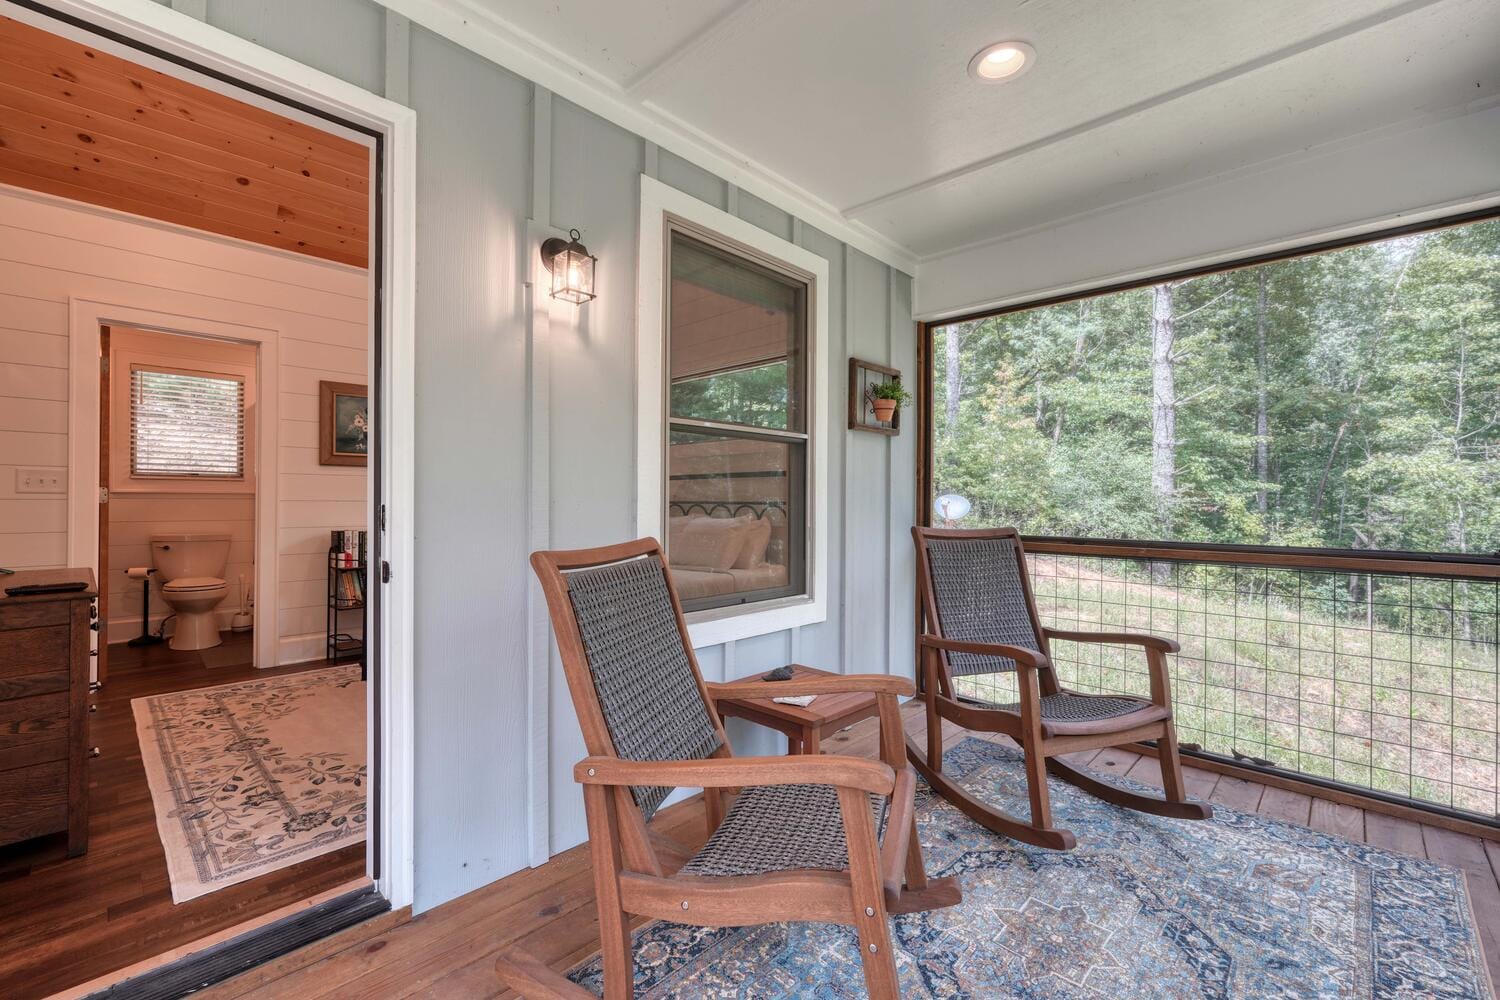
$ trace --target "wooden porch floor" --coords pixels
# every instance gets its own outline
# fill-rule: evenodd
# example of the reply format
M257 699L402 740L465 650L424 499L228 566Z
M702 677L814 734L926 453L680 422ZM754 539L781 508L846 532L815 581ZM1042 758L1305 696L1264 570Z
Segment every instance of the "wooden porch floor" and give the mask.
M202 993L214 1000L312 1000L316 998L443 998L510 998L493 971L498 951L514 946L562 971L595 953L598 945L591 871L586 845L566 852L540 868L523 871L392 928L388 922L353 929ZM1185 769L1190 795L1246 812L1254 812L1389 849L1443 861L1466 872L1492 980L1500 981L1500 844L1312 796L1189 767ZM1072 755L1068 759L1106 774L1122 775L1160 786L1160 772L1156 759L1116 749ZM694 849L705 839L702 800L696 798L662 811L653 825ZM824 752L875 755L875 721L870 719L824 742ZM907 728L920 740L926 731L920 707L906 707ZM945 734L945 744L957 742L965 734L955 729Z

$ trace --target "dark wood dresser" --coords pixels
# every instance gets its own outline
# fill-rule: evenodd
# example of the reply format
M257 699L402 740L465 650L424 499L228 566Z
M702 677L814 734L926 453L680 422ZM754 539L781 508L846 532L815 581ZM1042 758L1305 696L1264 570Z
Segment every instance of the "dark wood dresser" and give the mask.
M93 573L88 569L26 571L0 576L0 846L65 830L69 857L86 852L88 831L88 751L87 712L89 688L90 636L97 594ZM10 597L3 591L12 586L85 580L87 589L68 593Z

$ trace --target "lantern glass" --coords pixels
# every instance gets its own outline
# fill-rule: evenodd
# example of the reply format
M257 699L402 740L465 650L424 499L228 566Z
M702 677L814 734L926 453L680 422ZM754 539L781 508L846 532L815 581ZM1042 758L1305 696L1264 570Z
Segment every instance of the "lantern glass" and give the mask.
M594 280L595 258L589 255L581 245L573 243L556 255L552 262L552 287L551 292L553 297L579 304L594 299Z

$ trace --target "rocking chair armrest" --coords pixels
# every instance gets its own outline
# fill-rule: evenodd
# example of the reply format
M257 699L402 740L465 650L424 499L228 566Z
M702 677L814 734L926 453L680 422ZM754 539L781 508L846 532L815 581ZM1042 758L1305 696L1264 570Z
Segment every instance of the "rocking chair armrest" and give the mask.
M1150 675L1151 699L1154 704L1171 708L1170 680L1164 654L1179 652L1181 646L1175 641L1145 634L1125 633L1083 632L1044 628L1044 635L1050 639L1079 642L1140 646L1146 650Z
M752 757L709 758L697 760L635 761L612 757L588 757L575 765L574 776L577 783L616 786L663 786L697 788L727 788L803 784L831 785L889 796L895 784L895 770L885 762L861 757L825 754Z
M1180 649L1180 645L1172 640L1145 634L1072 631L1049 628L1043 628L1046 638L1075 642L1126 645L1134 645L1164 653L1177 653Z
M1046 656L1034 650L1008 644L971 642L947 639L931 634L924 634L919 637L919 644L924 647L951 652L988 656L1004 657L1013 660L1018 666L1028 669L1041 669L1050 665Z
M870 693L894 695L898 697L912 697L915 693L914 683L906 678L881 674L839 675L795 677L785 681L769 682L760 680L738 681L705 684L709 696L713 701L730 700L749 700L779 697L849 693Z

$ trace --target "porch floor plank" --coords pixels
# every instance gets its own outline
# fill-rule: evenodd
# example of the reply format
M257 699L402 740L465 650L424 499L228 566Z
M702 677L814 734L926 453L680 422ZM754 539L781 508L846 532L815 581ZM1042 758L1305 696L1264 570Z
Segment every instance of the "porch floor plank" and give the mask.
M1423 838L1421 825L1406 819L1375 812L1365 812L1366 842L1372 845L1420 857L1428 857Z
M1310 810L1310 819L1308 825L1315 830L1340 836L1355 841L1365 841L1365 814L1363 810L1351 805L1320 798L1313 798Z
M1142 755L1118 748L1107 748L1100 751L1090 764L1092 770L1107 777L1127 775L1142 759Z
M1089 767L1100 752L1098 749L1080 751L1059 755L1059 759L1076 767Z
M1165 787L1159 760L1155 756L1141 755L1139 759L1125 775L1129 779L1160 788Z
M1305 826L1309 825L1312 798L1309 794L1273 787L1266 787L1256 812L1265 816Z
M1222 775L1211 797L1210 801L1249 813L1257 812L1266 786L1231 775Z
M1205 800L1210 800L1220 778L1219 774L1184 764L1184 784L1190 797Z
M514 946L563 972L595 953L598 944L591 871L586 845L564 852L542 867L520 872L419 916L372 939L357 941L342 951L312 951L306 961L297 952L200 994L210 1000L302 1000L319 997L510 1000L517 995L503 987L493 969L499 950ZM1219 775L1189 766L1184 769L1190 793L1241 810L1285 819L1381 847L1444 860L1466 870L1492 979L1500 974L1500 845L1302 793L1270 788L1236 777ZM1110 775L1160 783L1155 759L1112 749L1068 755L1070 762ZM697 797L663 810L652 825L694 849L705 839L702 800ZM878 732L872 719L824 741L825 752L875 756ZM905 707L905 722L919 746L925 738L924 716L918 705ZM952 726L944 734L944 746L953 746L967 735ZM1013 745L1003 736L993 741Z

